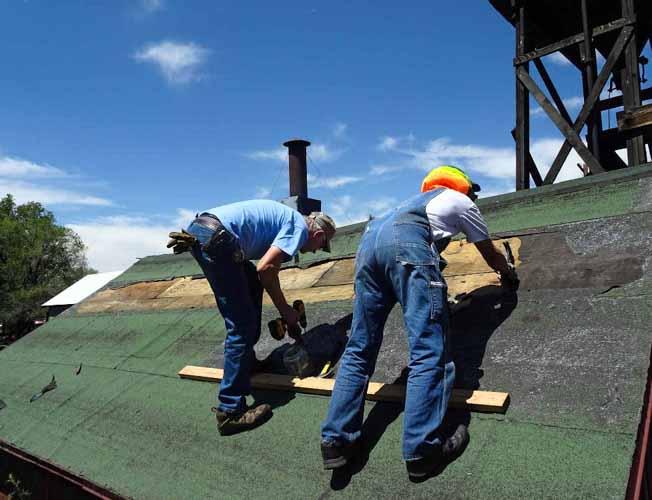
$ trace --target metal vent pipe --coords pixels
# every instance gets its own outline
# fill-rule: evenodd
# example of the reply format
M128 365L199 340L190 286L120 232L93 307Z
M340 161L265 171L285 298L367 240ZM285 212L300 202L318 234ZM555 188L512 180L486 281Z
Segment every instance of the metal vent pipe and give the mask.
M306 149L312 143L302 139L293 139L282 144L288 148L289 168L289 196L301 196L307 198L308 194L307 179L307 154Z

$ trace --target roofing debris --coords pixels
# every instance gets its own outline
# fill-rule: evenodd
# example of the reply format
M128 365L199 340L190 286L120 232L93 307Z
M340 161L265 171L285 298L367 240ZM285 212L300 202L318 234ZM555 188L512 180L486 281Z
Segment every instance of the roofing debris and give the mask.
M45 386L41 390L41 391L33 395L30 399L30 403L34 402L40 398L46 393L53 390L57 387L57 383L56 382L55 377L53 374L51 381Z

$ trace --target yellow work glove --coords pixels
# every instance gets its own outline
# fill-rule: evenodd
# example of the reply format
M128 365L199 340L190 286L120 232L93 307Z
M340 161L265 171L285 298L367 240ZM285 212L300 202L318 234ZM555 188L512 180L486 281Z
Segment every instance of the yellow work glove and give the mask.
M174 254L179 254L190 250L190 248L196 244L198 240L192 235L186 231L182 229L181 232L170 232L169 235L170 239L167 244L167 248L173 248Z

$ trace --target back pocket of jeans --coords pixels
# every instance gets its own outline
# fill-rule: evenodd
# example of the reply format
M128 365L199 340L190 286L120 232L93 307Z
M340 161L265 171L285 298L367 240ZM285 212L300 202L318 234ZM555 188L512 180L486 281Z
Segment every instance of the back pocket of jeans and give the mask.
M430 319L436 320L440 318L443 312L447 298L447 286L445 282L431 280L428 287L430 302Z

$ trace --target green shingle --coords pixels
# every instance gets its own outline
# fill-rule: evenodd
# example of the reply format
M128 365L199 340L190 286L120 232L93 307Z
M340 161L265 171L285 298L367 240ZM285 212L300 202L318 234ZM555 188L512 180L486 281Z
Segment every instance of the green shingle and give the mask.
M489 309L497 328L481 350L482 364L476 367L480 388L511 391L513 404L505 416L473 415L470 428L472 439L467 452L439 477L418 486L407 482L401 455L402 410L392 405L367 403L377 443L365 468L345 485L321 469L318 447L319 425L326 413L329 398L278 392L256 394L276 405L272 420L253 432L220 439L210 409L215 400L216 385L179 379L176 372L187 364L200 364L220 349L225 326L215 309L78 315L71 309L0 353L0 397L8 406L0 411L0 439L128 496L139 498L326 498L334 497L379 498L623 498L626 487L646 380L652 316L652 275L649 266L642 266L642 278L613 287L581 287L582 273L572 275L580 283L567 288L521 289L518 304L509 318L499 318L500 310ZM557 226L561 235L553 247L538 247L551 253L544 259L523 248L523 269L547 279L569 271L567 261L554 254L562 244L576 249L573 258L606 259L609 265L622 265L621 255L650 260L652 166L648 166L485 200L480 204L493 232ZM159 255L142 259L109 286L201 274L190 255ZM354 254L364 224L342 229L333 243L334 258ZM309 312L311 324L328 322L350 312L350 302L313 305ZM402 345L401 316L392 313L385 340L387 349L403 349ZM28 400L54 376L59 386L31 404ZM317 254L302 257L301 266L327 257ZM596 219L596 223L574 223Z

